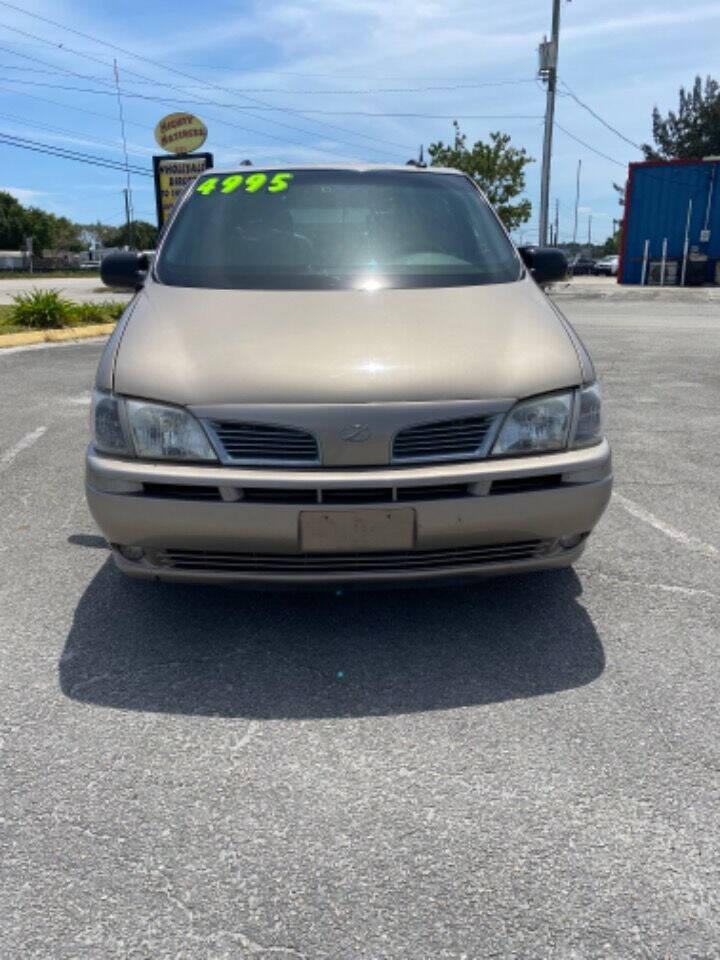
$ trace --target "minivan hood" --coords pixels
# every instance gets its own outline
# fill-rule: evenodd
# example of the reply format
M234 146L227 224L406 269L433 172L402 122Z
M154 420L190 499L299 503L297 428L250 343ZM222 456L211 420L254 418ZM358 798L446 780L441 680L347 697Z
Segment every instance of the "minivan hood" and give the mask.
M113 387L118 393L186 405L241 403L339 403L513 399L580 383L582 377L578 355L558 314L532 280L526 278L517 282L479 286L361 291L288 291L216 290L168 286L149 280L137 298L126 327L118 338Z

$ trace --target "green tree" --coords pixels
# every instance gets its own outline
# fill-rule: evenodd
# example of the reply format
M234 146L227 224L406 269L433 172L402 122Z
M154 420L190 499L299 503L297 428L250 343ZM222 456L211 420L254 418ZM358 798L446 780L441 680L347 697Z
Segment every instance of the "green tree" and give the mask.
M511 145L509 135L496 132L490 133L490 142L477 141L472 147L467 147L467 136L460 131L458 122L454 120L454 143L448 146L441 141L429 145L429 152L432 166L444 166L458 169L469 175L485 193L508 230L514 229L529 219L532 207L530 201L526 199L513 202L525 189L525 166L533 161L524 148L517 148Z
M605 242L600 247L598 252L600 256L606 256L620 253L619 252L620 231L615 234L607 238Z
M58 218L51 214L36 207L25 207L7 192L0 192L0 248L18 250L25 248L26 237L32 237L34 252L38 254L50 247L56 246L55 237L57 232L62 233L73 226L67 218Z
M20 250L24 245L24 215L25 211L21 204L10 194L3 191L0 195L0 249L13 250Z
M74 252L80 252L84 247L81 238L81 226L71 221L65 217L59 217L53 216L51 222L51 232L50 245L53 249Z
M655 147L644 143L643 148L646 159L693 159L720 154L720 84L710 76L706 76L704 88L700 76L696 76L692 89L680 88L678 112L670 111L664 119L656 105L653 111L652 120L652 130Z
M124 224L119 228L106 234L104 238L105 245L119 247L133 245L137 250L154 249L157 241L157 229L154 225L144 221L132 221L128 231L128 225Z
M24 212L24 225L25 235L33 238L33 249L35 254L40 254L52 245L53 226L54 216L36 207L27 207Z

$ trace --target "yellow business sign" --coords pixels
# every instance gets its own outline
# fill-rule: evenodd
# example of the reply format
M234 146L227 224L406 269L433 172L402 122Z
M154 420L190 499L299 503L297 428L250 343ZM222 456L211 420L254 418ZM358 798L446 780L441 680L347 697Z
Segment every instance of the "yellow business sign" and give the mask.
M189 156L176 156L167 155L153 157L158 223L160 227L165 223L175 203L189 184L208 168L212 167L213 159L211 153L199 153Z
M201 120L190 113L178 112L164 117L157 125L155 129L155 139L162 149L177 154L189 153L200 148L207 138L207 128Z

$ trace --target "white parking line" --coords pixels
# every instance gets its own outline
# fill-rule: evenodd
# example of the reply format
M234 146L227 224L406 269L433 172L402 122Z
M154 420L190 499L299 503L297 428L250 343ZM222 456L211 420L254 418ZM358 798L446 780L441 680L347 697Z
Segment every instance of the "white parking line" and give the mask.
M0 474L8 468L18 455L38 441L45 433L47 426L41 426L22 437L16 444L4 453L0 455Z
M629 513L635 517L647 523L667 536L691 550L702 553L706 556L718 556L720 552L716 547L671 526L660 519L640 505L617 493L613 493L613 499Z

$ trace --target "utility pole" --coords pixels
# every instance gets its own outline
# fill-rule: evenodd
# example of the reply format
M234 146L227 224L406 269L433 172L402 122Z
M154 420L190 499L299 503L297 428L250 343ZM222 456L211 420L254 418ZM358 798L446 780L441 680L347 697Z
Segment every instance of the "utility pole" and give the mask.
M576 244L577 240L578 216L578 212L580 193L580 178L582 161L578 160L576 180L576 192L574 212L573 244Z
M554 244L556 247L558 243L559 229L559 198L556 198L555 203L555 211L554 234Z
M539 74L547 83L546 106L543 147L539 220L539 246L547 245L548 229L548 215L552 146L557 73L560 18L560 0L553 0L551 41L544 40L539 49L540 59Z
M126 174L126 186L124 190L125 197L127 232L128 248L135 249L134 237L131 233L132 227L132 218L131 214L132 206L132 201L131 184L125 127L124 114L121 96L117 60L113 59L113 67L118 107L121 135L123 146L124 159Z
M130 234L131 226L130 203L129 190L126 186L123 190L125 206L126 229L127 245L131 250L133 246Z

